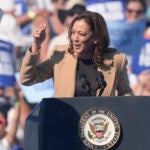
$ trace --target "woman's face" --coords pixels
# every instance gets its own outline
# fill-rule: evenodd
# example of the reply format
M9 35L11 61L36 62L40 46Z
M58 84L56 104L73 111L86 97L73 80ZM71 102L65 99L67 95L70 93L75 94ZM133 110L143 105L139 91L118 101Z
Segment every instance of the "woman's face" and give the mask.
M144 9L141 3L139 2L129 2L126 7L126 11L125 12L126 18L128 22L135 22L138 18L139 17L143 15L144 13Z
M86 23L84 19L80 20L75 21L75 22L72 28L71 33L71 40L73 44L74 53L77 55L80 55L82 53L90 53L89 49L93 43L93 40L91 43L91 38L93 34L91 30L90 31L90 26ZM87 47L88 44L88 48Z

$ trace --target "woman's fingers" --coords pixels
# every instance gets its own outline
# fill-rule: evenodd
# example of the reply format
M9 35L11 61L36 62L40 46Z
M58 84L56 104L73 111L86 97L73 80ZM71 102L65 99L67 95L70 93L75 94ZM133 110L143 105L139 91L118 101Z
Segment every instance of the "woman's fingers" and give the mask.
M38 41L41 42L45 39L45 36L46 24L44 24L36 28L34 32L33 31L33 36L35 39L37 43Z

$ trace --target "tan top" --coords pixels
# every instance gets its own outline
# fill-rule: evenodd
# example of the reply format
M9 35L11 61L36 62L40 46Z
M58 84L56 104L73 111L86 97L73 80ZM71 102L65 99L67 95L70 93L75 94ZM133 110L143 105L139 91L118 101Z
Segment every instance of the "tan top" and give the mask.
M35 54L32 54L28 49L22 63L22 66L20 72L20 82L25 85L32 85L36 83L41 82L47 79L52 78L54 79L54 93L55 97L74 97L75 87L76 75L77 59L72 56L67 50L68 49L68 45L62 45L58 46L55 46L54 50L51 53L45 61L37 65L37 63L39 56L40 52ZM127 96L134 95L129 85L129 82L126 67L127 62L126 55L122 53L119 53L115 51L116 52L110 52L104 55L104 64L111 66L108 68L98 68L98 71L100 71L104 74L105 80L107 83L107 85L102 95L103 96L115 96L116 90L118 91L118 95L123 96ZM97 97L99 94L99 90L97 90Z

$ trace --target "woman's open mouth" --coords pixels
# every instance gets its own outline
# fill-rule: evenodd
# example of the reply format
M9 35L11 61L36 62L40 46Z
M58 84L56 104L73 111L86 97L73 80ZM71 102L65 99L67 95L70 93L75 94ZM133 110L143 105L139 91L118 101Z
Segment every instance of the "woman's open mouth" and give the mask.
M80 50L81 48L81 44L74 44L74 49L76 50Z

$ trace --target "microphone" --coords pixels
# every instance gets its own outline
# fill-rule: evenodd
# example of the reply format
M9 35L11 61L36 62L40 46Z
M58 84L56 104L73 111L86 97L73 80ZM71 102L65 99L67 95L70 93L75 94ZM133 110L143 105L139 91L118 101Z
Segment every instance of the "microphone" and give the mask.
M106 81L104 80L104 76L102 72L99 72L97 77L96 80L98 84L98 88L100 88L100 91L99 96L101 96L104 90L107 85Z
M89 96L92 96L92 89L91 89L89 81L87 80L85 75L84 74L80 74L82 75L79 75L79 81L80 81L82 85L82 89L83 88L87 91Z

